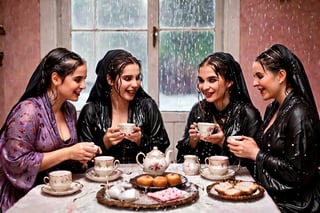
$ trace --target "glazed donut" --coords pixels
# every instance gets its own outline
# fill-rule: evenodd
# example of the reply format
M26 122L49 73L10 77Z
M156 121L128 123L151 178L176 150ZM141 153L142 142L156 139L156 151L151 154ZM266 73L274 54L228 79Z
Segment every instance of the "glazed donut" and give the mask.
M136 181L137 183L142 186L146 186L147 187L152 186L153 182L153 178L154 179L151 175L143 175L139 177L136 179Z
M153 186L158 187L166 187L168 182L166 177L162 176L156 176L153 180Z
M166 175L166 176L169 186L175 186L182 183L181 176L179 174L175 173L170 173Z

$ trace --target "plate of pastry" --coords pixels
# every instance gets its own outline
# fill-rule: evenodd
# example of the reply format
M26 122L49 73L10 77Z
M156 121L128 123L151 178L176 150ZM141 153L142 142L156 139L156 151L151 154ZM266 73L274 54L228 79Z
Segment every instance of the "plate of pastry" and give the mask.
M130 179L130 183L139 188L144 189L150 191L165 189L169 187L176 187L178 188L183 186L188 181L186 177L180 174L171 172L167 172L162 175L158 175L158 176L146 174L142 174Z
M264 188L255 182L249 181L233 180L229 180L227 181L223 181L217 182L207 186L206 190L209 196L215 198L215 199L228 200L235 201L254 200L262 198L264 195Z
M110 188L106 187L101 188L97 193L96 196L98 203L102 204L108 207L113 207L119 210L119 208L126 208L132 210L149 209L158 210L163 209L164 212L170 208L175 209L186 204L192 204L197 202L195 201L199 199L199 192L198 187L192 183L185 184L185 186L179 189L175 187L168 187L165 189L147 192L142 189L136 187L130 183L119 182Z

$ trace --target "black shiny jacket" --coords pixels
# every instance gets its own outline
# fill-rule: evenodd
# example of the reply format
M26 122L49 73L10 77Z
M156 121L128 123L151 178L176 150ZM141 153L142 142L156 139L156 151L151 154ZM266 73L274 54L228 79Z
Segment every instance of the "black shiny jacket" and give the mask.
M279 110L276 120L274 122L265 133L263 131L276 111L280 106L275 102L269 105L266 111L264 122L260 131L258 131L257 138L258 145L261 149L257 156L256 162L255 177L258 182L265 187L268 192L277 204L282 212L320 212L320 178L318 174L319 160L320 129L318 116L300 97L296 96L291 92L286 98Z
M184 162L184 155L190 154L197 155L199 158L201 163L204 163L206 157L213 155L225 155L229 157L230 164L234 164L238 163L238 158L232 153L230 151L226 141L227 137L233 135L245 135L251 137L255 137L257 131L262 122L259 111L250 103L245 103L241 101L234 101L230 102L223 112L219 112L212 103L205 102L205 100L194 105L189 114L183 137L178 142L177 146L178 151L177 162ZM190 148L189 141L189 133L190 125L195 122L214 122L213 118L214 116L224 132L225 140L222 150L218 145L214 145L208 142L200 141L194 150ZM242 159L242 165L249 166L252 162ZM221 121L221 116L226 118L224 122Z
M78 119L77 128L79 141L91 141L100 146L103 152L103 155L108 155L113 156L122 163L136 163L136 156L140 151L146 154L153 149L156 145L160 151L165 152L170 143L167 133L164 126L161 114L155 102L150 97L139 97L130 102L129 107L129 113L128 122L134 123L141 128L142 135L140 147L126 139L125 139L120 143L107 150L103 142L103 137L106 131L112 125L112 110L110 102L105 103L97 102L88 102L82 109Z

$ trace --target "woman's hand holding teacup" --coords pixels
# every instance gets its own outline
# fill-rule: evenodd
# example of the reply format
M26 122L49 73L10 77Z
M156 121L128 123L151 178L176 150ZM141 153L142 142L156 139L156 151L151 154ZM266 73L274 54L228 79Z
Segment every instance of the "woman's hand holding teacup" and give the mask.
M76 144L70 147L69 146L70 159L75 160L77 160L84 164L91 160L91 159L95 157L96 153L100 154L102 152L100 148L97 149L93 142L80 142Z
M241 136L241 140L228 140L228 146L230 150L235 156L243 158L247 158L255 161L256 159L256 157L260 149L259 148L254 139L246 136Z
M216 144L220 146L221 147L222 147L225 139L225 136L220 126L221 125L216 124L215 127L216 133L208 135L208 136L201 137L201 140L212 143L212 144Z
M141 131L140 127L135 127L137 126L133 127L133 132L129 134L126 134L121 132L119 127L112 127L108 128L103 138L105 146L107 149L111 147L112 146L116 145L122 141L125 138L137 144L138 145L140 145L141 139Z
M216 133L204 136L200 136L202 135L199 133L198 125L195 123L191 124L190 127L189 132L189 136L190 140L189 141L191 148L195 148L200 139L204 141L219 145L221 148L223 145L225 137L223 132L221 128L218 124L215 124L214 127L216 131Z
M200 139L200 135L198 129L197 130L197 125L198 124L194 123L190 125L189 134L189 141L191 148L195 148L197 144Z
M109 128L108 128L103 138L103 139L105 146L107 149L111 147L112 146L116 145L122 141L124 139L125 135L126 134L121 133L119 127L111 127Z
M126 134L125 138L135 143L139 146L140 146L142 132L141 134L141 128L139 127L135 127L137 126L133 127L133 132L129 134Z

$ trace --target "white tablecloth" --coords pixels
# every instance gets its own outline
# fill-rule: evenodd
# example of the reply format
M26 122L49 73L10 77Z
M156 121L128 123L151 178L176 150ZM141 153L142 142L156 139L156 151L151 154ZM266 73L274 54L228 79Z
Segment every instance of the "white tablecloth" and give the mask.
M60 213L73 213L108 212L135 212L135 210L129 209L123 209L108 207L97 202L96 193L102 188L101 184L106 184L91 181L86 178L84 174L75 174L73 177L73 181L77 181L83 184L84 186L80 192L71 195L60 197L48 195L40 191L43 185L40 185L32 189L27 195L22 198L12 207L6 212L10 213L32 212L35 213L47 212ZM167 211L176 213L203 212L229 213L244 212L248 213L265 212L271 213L276 212L280 212L275 204L267 193L265 192L264 197L258 200L252 201L245 201L237 202L217 200L208 196L206 189L207 185L213 184L213 181L202 178L200 175L192 176L185 175L189 181L199 186L199 199L195 202L188 205L179 206L175 208L170 208L158 210L146 210L140 209L139 212L144 212ZM123 172L121 181L130 179L142 173L142 169L136 164L124 164L119 167ZM247 169L243 168L237 173L235 178L238 180L253 180ZM176 172L184 175L182 168L182 164L170 164L169 168L166 171Z

